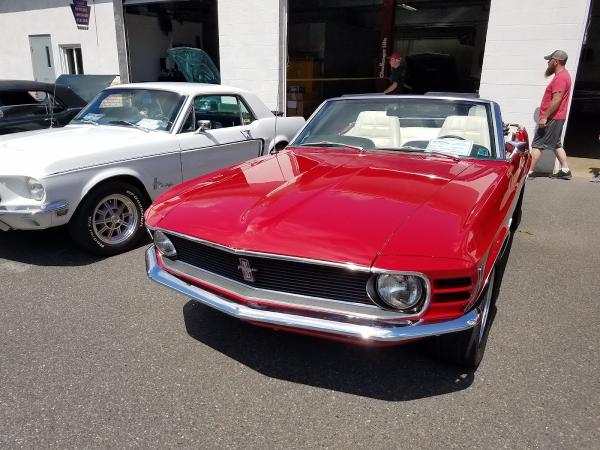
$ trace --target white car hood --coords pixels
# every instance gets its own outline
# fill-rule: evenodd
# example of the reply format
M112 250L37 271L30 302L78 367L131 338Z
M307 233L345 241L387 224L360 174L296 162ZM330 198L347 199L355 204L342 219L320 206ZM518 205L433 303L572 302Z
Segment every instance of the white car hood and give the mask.
M13 134L0 137L0 175L24 175L40 178L52 174L105 163L175 150L178 146L172 136L165 132L146 132L134 128L114 126L71 125L66 127Z

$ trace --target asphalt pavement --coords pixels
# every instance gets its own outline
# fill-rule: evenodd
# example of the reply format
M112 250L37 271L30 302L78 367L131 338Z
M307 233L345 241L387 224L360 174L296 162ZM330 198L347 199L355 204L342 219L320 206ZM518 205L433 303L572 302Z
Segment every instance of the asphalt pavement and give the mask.
M143 247L110 259L96 259L77 250L62 230L0 233L0 448L359 448L597 448L600 441L600 370L598 346L600 339L600 186L581 178L570 181L538 179L527 182L522 225L515 237L486 354L479 370L472 374L431 359L419 345L370 349L255 327L224 316L146 279Z

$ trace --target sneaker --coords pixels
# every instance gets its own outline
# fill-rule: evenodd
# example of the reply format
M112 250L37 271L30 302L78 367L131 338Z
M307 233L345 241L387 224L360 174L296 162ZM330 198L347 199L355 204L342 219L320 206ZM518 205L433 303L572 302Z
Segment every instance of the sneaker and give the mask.
M599 183L600 183L600 173L598 174L593 176L590 181L592 182Z
M567 180L571 180L572 178L572 174L570 170L569 170L566 172L562 171L564 170L559 170L558 172L552 175L551 174L551 178Z

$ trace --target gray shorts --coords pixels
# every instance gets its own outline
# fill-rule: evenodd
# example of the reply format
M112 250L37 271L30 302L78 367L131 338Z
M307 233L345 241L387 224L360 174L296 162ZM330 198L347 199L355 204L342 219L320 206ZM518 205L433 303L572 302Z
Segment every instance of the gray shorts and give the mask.
M565 120L548 120L546 127L542 128L538 127L535 133L532 143L532 148L536 148L542 150L554 150L562 147L561 138Z

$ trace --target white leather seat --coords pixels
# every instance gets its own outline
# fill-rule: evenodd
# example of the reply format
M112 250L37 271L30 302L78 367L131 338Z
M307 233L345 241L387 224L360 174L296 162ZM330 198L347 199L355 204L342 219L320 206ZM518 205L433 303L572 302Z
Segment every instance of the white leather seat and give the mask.
M388 116L385 111L361 111L358 116L354 126L344 134L349 136L362 137L372 140L376 147L382 148L389 147L399 147L401 143L400 134L400 122L398 118L393 116Z
M474 116L447 116L438 135L440 137L448 135L458 136L489 149L490 149L490 133L486 117Z
M487 117L487 114L486 107L482 105L475 105L469 108L468 115L469 116Z
M415 141L427 141L438 137L439 128L427 127L401 127L401 131L402 145L404 145L408 142Z

